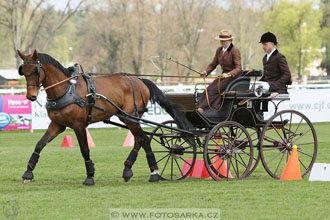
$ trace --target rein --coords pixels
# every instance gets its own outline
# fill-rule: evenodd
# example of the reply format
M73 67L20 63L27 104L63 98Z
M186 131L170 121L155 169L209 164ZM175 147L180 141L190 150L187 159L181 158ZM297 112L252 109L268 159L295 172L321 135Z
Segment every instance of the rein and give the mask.
M121 75L138 76L156 77L161 77L178 78L204 78L201 76L189 76L175 75L163 76L159 75L145 74L136 74L124 73L120 72L118 73L87 73L90 75L97 75L106 76ZM211 77L207 77L212 79L212 78L216 79L218 78L222 78L224 77L213 76L215 77L209 76Z
M41 89L41 91L45 91L60 84L65 82L73 78L78 77L83 75L79 74L77 75L75 75L63 80L56 83L45 88Z
M142 74L143 75L139 74L119 73L88 73L88 75L109 76L123 75L130 76L143 76L156 77L160 77L160 75ZM67 81L73 78L78 77L83 75L79 74L77 75L75 75L63 80L56 83L45 88L41 89L41 91L45 91L49 89ZM171 76L166 76L164 77L181 78L204 78L206 77L198 76L187 76L173 75L169 75ZM207 77L212 79L212 78L216 79L225 78L223 77ZM205 84L206 86L206 81Z

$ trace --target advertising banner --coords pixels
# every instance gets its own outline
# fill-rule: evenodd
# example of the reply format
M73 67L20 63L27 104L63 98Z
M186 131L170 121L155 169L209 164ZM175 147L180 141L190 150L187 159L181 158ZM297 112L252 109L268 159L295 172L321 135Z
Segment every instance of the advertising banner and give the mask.
M27 100L25 95L4 95L0 96L0 129L4 130L23 129L32 129L32 121L31 112L32 114L31 101Z
M290 90L289 92L290 100L280 103L278 111L287 110L294 110L302 113L312 122L330 122L330 89L312 89L308 90ZM274 109L272 104L269 104L269 111L266 115L269 117L274 114ZM293 120L297 123L298 121Z

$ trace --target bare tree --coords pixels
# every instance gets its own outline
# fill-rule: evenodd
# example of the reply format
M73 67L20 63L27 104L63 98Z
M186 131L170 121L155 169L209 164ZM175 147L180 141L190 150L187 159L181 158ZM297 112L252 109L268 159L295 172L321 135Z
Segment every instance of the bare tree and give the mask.
M235 41L241 53L242 59L242 67L246 69L250 68L251 61L258 53L258 49L260 45L258 45L259 40L262 32L262 27L261 25L263 12L260 9L261 3L257 1L245 0L236 0L235 2L231 1L227 17L232 18L228 22L229 27L233 29L235 36ZM261 64L260 60L260 65L256 65L259 67ZM252 68L256 68L254 65Z
M206 12L210 4L211 0L179 0L175 2L176 10L177 22L179 31L178 40L178 46L183 49L184 54L187 64L187 66L192 67L197 51L200 35L203 31L203 27L205 19ZM191 74L189 70L188 75Z
M53 10L53 6L45 6L47 0L41 0L34 2L27 0L5 0L1 2L0 7L3 13L0 19L0 25L5 26L10 35L12 42L12 47L15 53L16 59L16 66L18 67L21 62L19 57L16 52L17 48L24 52L30 51L36 46L36 42L39 34L42 29L45 29L45 20L50 16L52 16L51 11ZM85 0L80 0L76 7L71 8L71 0L68 0L65 9L59 13L60 15L55 25L47 29L47 31L49 34L48 39L43 43L43 47L46 46L55 34L72 15L75 14Z
M127 0L120 0L121 4L122 16L122 23L124 28L124 32L128 49L133 67L134 72L138 74L142 73L143 66L144 54L145 32L146 25L145 12L146 14L145 7L145 0L137 0L133 1Z
M155 48L157 56L158 59L154 60L155 64L159 67L159 73L161 74L161 78L163 78L166 70L167 70L168 66L168 59L170 47L170 38L171 28L170 30L171 22L170 23L169 20L171 7L170 0L158 0L154 6L153 4L153 15L152 15L155 19L154 28L155 30L153 34L155 39Z

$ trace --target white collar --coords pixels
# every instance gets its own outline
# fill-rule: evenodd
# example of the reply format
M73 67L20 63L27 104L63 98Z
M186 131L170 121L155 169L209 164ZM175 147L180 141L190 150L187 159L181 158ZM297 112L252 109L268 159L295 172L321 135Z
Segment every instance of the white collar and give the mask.
M275 47L269 54L267 52L267 61L268 61L270 57L276 49Z
M222 50L224 51L227 51L228 47L229 48L232 43L230 43L225 49L223 46Z

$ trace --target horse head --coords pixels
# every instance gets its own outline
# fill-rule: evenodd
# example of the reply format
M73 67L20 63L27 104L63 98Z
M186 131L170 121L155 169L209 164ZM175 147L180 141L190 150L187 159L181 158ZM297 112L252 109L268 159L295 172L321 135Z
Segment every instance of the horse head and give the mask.
M42 65L38 59L38 54L36 50L33 51L35 52L31 55L26 55L21 52L21 51L17 50L18 54L21 58L23 60L23 64L20 66L18 71L20 75L24 76L26 80L27 84L27 99L32 100L30 101L35 101L37 98L40 87L42 83L45 79L46 78L45 74L45 70Z

